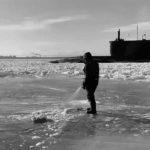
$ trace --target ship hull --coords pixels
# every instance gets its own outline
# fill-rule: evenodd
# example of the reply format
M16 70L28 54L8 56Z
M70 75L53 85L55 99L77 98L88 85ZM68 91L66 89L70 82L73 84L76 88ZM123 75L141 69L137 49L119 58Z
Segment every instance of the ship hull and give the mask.
M112 57L116 59L125 60L150 60L150 40L143 40L131 41L118 40L114 41L110 41L110 52Z

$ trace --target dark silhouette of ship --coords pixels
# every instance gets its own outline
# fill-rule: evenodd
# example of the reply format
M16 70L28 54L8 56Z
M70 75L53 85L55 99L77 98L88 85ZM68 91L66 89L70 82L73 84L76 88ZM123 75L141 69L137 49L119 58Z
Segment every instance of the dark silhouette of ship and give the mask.
M112 41L110 41L110 50L111 58L112 58L117 61L150 61L150 40L146 40L144 37L142 40L130 40L132 41L121 39L120 36L120 29L118 32L118 38L116 40Z
M109 62L150 62L150 40L146 40L146 38L142 37L142 40L138 40L138 36L137 36L137 40L125 40L120 38L120 28L118 31L118 36L116 40L112 41L110 41L110 56L93 56L94 60L95 60L98 62L102 62L106 63ZM83 61L82 56L78 56L76 57L70 57L64 58L60 60L54 61L54 63L65 62L76 62L83 63ZM137 35L138 35L138 29L137 31Z

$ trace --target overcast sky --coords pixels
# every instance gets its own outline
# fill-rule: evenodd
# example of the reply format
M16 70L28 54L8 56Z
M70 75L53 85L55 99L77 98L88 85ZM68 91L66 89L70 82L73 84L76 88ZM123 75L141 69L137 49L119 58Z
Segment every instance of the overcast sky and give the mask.
M109 40L114 40L117 36L117 31L120 27L121 31L121 37L128 40L132 39L136 39L136 29L137 23L139 26L139 39L146 33L146 38L150 39L150 0L0 0L0 55L10 55L27 56L35 54L40 54L44 56L71 56L82 55L84 52L89 51L94 55L109 55Z

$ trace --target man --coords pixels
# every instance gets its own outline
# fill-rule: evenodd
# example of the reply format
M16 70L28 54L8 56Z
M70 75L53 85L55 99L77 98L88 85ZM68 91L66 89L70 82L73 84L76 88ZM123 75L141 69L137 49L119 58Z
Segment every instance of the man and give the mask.
M94 114L98 113L96 111L96 105L94 93L98 85L99 79L99 67L98 63L94 61L90 52L86 52L88 53L85 53L83 57L85 64L85 66L83 70L85 75L85 79L84 79L82 87L87 91L87 98L90 103L91 108L87 108L87 113L90 114Z

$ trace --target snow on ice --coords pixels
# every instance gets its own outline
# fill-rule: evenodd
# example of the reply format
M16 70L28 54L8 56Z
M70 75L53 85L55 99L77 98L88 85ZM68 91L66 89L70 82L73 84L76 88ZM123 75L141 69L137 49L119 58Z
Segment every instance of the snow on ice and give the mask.
M50 74L58 74L66 76L75 77L83 77L84 74L83 71L84 64L80 63L56 63L58 64L51 63L47 60L41 59L37 60L27 59L18 59L20 60L14 59L2 60L0 62L0 78L10 76L12 77L17 76L23 76L44 77L48 77L52 75ZM99 63L100 71L100 79L112 79L131 80L136 80L149 81L150 79L150 63Z

